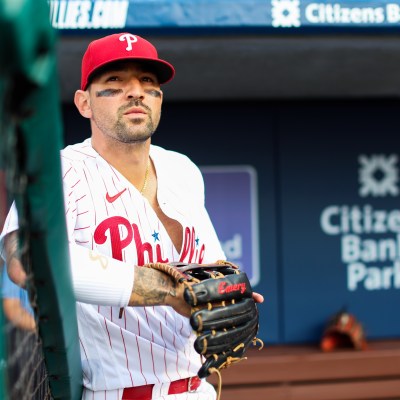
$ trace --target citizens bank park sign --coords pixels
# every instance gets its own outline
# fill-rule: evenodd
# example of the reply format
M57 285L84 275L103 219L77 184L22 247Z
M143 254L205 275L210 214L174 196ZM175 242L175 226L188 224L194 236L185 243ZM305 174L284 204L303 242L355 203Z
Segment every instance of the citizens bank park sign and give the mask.
M324 234L340 239L341 261L347 268L347 289L352 292L361 289L369 291L396 289L400 289L400 208L390 209L373 206L370 201L357 204L335 204L327 205L320 214L320 226ZM400 193L399 188L398 155L382 155L377 154L369 156L359 155L359 193L360 199L373 198L398 197Z
M176 28L231 28L235 29L252 28L288 29L315 28L395 28L400 27L400 1L319 1L295 0L153 0L49 0L51 25L55 28L62 30L153 28L171 29Z

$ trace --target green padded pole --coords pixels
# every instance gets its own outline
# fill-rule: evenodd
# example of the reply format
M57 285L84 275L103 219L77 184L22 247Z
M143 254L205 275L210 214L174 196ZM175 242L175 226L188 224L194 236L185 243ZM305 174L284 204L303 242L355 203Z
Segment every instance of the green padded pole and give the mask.
M19 156L14 166L19 174L17 189L13 194L19 211L21 230L26 232L29 245L29 251L35 288L39 327L52 395L56 399L79 400L82 392L82 381L76 313L70 273L59 152L63 145L56 59L56 37L49 21L49 8L46 0L0 0L0 102L2 109L1 120L6 120L6 127L0 133L1 146L8 146L7 151ZM0 398L6 398L4 391L4 368L1 367ZM1 361L4 356L4 336L0 350ZM10 121L7 107L15 114Z

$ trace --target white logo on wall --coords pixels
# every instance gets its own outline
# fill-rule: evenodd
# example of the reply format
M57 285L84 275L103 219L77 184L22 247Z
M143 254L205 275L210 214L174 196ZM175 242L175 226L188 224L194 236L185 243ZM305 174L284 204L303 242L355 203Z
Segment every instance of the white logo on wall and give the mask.
M360 185L359 194L361 197L372 196L374 197L395 196L399 195L398 180L398 171L397 164L398 156L393 154L389 156L381 155L373 155L369 157L365 155L359 155L359 162L360 166L359 171L359 181Z
M272 0L272 11L271 9L272 17L272 27L300 27L300 4L299 0Z
M330 236L336 236L340 237L341 260L347 269L347 290L352 291L363 289L368 291L400 289L400 209L387 209L383 207L375 208L370 204L337 204L329 205L322 210L320 217L320 225L323 232ZM362 155L358 156L359 166L359 192L360 197L372 196L371 197L397 196L399 192L398 185L398 155Z

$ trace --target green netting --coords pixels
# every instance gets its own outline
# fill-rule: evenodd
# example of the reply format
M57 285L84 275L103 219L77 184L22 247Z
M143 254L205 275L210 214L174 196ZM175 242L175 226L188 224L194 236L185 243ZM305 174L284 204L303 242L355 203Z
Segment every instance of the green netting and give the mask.
M63 144L56 68L55 33L50 26L47 0L0 0L0 140L3 158L0 165L12 171L9 188L17 204L23 241L21 245L27 247L31 264L37 304L39 327L52 394L55 399L78 399L81 395L81 373L75 304L71 282L64 215L59 151ZM7 398L4 382L4 337L0 346L0 398Z

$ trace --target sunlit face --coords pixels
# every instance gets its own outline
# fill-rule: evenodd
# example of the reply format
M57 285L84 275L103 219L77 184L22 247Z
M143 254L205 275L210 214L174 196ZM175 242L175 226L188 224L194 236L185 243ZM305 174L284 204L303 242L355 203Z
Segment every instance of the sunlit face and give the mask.
M112 64L94 77L88 89L91 112L92 130L100 132L109 139L125 143L143 142L150 138L157 128L161 117L162 93L157 77L154 73L146 70L141 63L130 61L125 61Z

